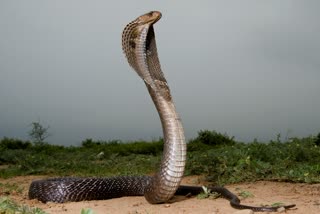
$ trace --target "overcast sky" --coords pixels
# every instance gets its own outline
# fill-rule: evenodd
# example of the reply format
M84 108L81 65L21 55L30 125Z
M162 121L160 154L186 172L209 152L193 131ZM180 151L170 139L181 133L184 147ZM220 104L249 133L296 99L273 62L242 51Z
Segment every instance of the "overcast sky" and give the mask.
M31 123L39 121L45 126L50 126L51 137L47 139L51 144L79 145L85 138L92 138L96 140L134 140L143 139L148 140L162 136L160 121L152 102L142 81L128 65L121 48L121 34L125 25L140 15L153 10L162 11L162 19L154 26L161 65L169 84L188 139L196 137L199 130L204 129L215 130L232 136L241 141L251 141L255 138L262 141L273 140L278 132L284 137L302 137L317 134L320 130L320 1L277 0L261 1L188 1L178 0L152 1L148 0L134 1L82 1L78 0L60 1L45 1L41 0L19 1L0 1L0 138L5 136L15 138L27 139Z

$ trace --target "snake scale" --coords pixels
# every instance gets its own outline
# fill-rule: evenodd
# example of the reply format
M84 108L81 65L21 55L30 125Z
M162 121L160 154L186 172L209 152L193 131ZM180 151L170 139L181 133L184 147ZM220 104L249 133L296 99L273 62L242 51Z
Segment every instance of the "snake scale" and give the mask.
M162 126L164 138L164 149L160 169L154 176L124 176L104 178L91 178L69 177L55 178L33 181L29 189L29 199L37 199L43 202L49 201L62 203L69 201L96 200L108 199L125 196L140 196L144 195L147 201L152 204L164 203L171 199L174 195L185 195L189 194L196 195L203 191L202 187L196 186L184 186L180 184L184 171L186 160L186 146L183 127L180 118L177 113L173 102L169 87L160 66L157 50L153 26L161 17L161 13L157 11L152 11L137 18L126 26L122 34L122 47L130 66L134 69L144 82L159 114ZM209 187L210 191L219 193L230 201L231 206L238 209L250 209L256 211L275 211L280 207L257 207L242 205L238 197L223 187ZM296 206L294 205L282 206L287 209Z

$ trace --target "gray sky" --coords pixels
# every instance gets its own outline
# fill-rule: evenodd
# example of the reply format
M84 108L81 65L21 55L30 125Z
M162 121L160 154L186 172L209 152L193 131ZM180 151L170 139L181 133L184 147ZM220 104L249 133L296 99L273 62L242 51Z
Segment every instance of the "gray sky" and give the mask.
M121 48L121 33L125 25L138 16L153 10L162 11L163 17L155 26L158 49L161 64L172 91L175 102L183 122L187 138L195 137L200 129L214 130L234 136L237 140L246 141L275 139L276 134L303 137L320 132L320 15L319 11L320 1L277 0L261 1L168 1L100 1L81 1L77 0L63 1L45 1L41 0L19 1L0 1L0 136L28 139L29 124L34 121L40 121L45 126L49 125L52 136L47 140L52 144L77 145L86 138L109 140L113 139L130 140L144 139L148 140L162 136L160 121L143 83L134 71L128 66Z

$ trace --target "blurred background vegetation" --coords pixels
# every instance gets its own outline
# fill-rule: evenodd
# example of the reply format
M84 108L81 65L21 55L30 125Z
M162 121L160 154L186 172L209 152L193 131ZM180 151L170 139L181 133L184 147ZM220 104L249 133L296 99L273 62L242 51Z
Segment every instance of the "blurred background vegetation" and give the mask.
M290 138L285 142L281 142L279 136L268 142L260 142L256 140L248 143L238 142L226 134L222 134L215 131L201 130L196 138L190 140L187 144L188 149L186 170L185 175L205 175L208 181L220 185L245 181L268 180L315 183L320 181L320 134L303 138ZM163 139L154 140L150 142L141 141L131 142L123 142L118 140L106 141L95 141L91 139L84 140L80 146L64 146L52 145L39 141L39 137L35 142L9 138L2 138L0 142L0 177L7 178L22 175L76 176L107 176L152 174L158 169L161 159L163 144Z

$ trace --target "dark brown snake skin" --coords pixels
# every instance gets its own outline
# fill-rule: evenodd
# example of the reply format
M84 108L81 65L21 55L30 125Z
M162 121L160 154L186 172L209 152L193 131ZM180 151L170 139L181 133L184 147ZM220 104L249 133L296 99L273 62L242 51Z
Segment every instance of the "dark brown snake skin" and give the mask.
M161 13L157 11L153 11L139 17L127 25L123 31L122 38L122 46L129 64L143 80L159 114L163 129L164 139L164 150L160 170L153 176L126 176L103 178L81 178L75 177L55 178L44 180L32 181L29 191L29 199L37 199L43 202L49 201L62 203L67 201L100 200L114 198L125 196L140 196L144 195L147 201L153 204L166 202L175 195L199 194L203 191L202 187L196 186L181 186L180 184L184 171L186 159L186 146L183 127L174 105L167 82L161 70L157 52L153 24L157 22L161 17ZM211 187L210 190L219 193L230 201L231 206L238 209L250 209L256 211L277 211L278 207L256 207L241 205L239 198L225 188L221 187ZM282 206L287 209L296 205Z

